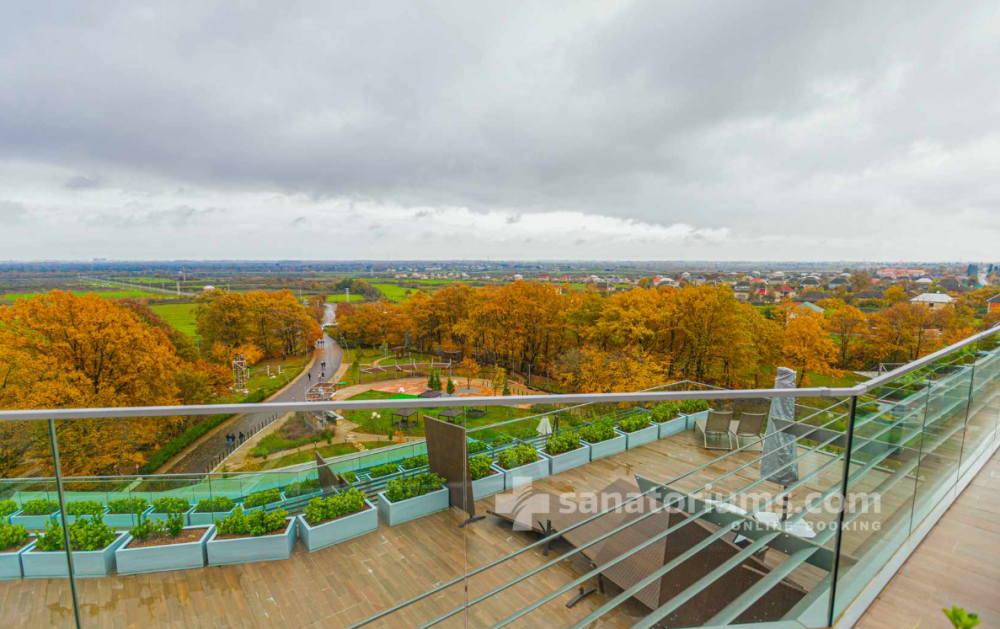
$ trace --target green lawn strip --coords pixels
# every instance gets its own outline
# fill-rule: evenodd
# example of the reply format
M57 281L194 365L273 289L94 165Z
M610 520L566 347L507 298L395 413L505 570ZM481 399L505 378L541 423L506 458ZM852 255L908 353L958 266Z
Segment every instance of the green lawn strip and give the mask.
M155 304L150 307L170 325L193 339L199 339L196 329L195 304L191 303L183 303L179 304Z
M372 434L387 435L392 419L392 409L383 409L375 412L380 416L374 417L372 411L346 411L344 416L347 420L358 424L357 432ZM480 417L466 419L460 415L458 422L464 422L467 428L478 428L517 418L537 414L531 410L512 407L490 406L485 408L486 414ZM417 398L417 396L370 390L349 398L353 400L396 399ZM532 420L528 422L520 422L503 427L505 431L515 433L538 424ZM423 422L419 421L416 425L403 432L406 436L424 436ZM419 409L421 418L426 415L435 416L441 411L445 410L448 406Z
M143 297L161 299L167 297L161 293L153 293L137 290L120 290L96 291L67 291L76 296L85 296L89 294L94 294L104 298L113 299L136 298ZM46 294L45 292L36 292L32 293L7 293L0 296L0 300L9 301L13 301L20 298L29 299Z
M353 444L337 443L294 453L266 461L259 465L255 465L253 469L268 470L286 467L315 461L315 453L317 452L324 458L332 458L361 452ZM385 441L381 442L363 442L364 447L369 450L395 445L393 442Z

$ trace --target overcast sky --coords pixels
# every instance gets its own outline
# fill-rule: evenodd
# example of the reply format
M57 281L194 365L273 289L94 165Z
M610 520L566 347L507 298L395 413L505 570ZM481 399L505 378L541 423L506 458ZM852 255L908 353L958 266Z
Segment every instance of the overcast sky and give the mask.
M102 2L7 2L0 18L0 259L272 259L460 259L989 260L1000 257L1000 2L943 1L545 0L490 2L273 2Z

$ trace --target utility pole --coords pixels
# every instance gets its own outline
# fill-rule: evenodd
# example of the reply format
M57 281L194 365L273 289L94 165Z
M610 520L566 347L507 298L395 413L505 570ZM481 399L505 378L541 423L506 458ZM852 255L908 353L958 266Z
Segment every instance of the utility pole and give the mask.
M350 291L349 287L347 288L345 288L346 297L346 301L349 305L350 303Z

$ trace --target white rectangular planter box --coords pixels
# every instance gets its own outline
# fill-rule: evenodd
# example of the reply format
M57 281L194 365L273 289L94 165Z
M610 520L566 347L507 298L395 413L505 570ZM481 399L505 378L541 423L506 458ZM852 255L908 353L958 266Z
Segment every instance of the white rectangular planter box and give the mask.
M633 449L657 440L659 432L659 425L653 424L645 428L629 433L622 431L618 431L625 435L627 440L627 449Z
M555 475L573 468L589 463L591 459L590 446L581 442L580 447L557 455L552 455L545 452L542 453L550 459L550 474Z
M114 529L130 529L137 525L142 518L147 516L152 510L151 506L145 509L142 514L117 514L107 513L104 517L104 523Z
M231 516L239 504L237 503L232 509L222 512L199 512L192 510L189 515L188 520L191 526L201 526L212 525L224 518Z
M20 514L22 510L16 510L11 514L7 516L0 517L0 523L7 522L9 522L11 518L16 516Z
M79 515L81 516L67 514L65 517L66 523L68 525L74 523L77 519L84 518L90 518L90 515ZM106 506L101 513L102 518L108 514L109 510Z
M614 438L596 443L591 443L584 441L580 442L589 446L592 461L596 460L626 451L627 441L627 437L616 430Z
M23 576L21 557L23 553L31 550L34 546L35 542L35 538L29 538L28 543L18 551L6 552L0 552L0 580L19 579Z
M365 504L368 508L363 511L315 526L311 526L302 515L297 516L299 535L309 552L311 552L378 530L378 510L366 499Z
M702 419L707 419L709 413L708 409L700 412L688 415L683 415L687 420L686 429L694 429L696 421Z
M135 574L199 568L205 566L206 556L205 544L214 527L208 526L198 541L137 548L128 548L128 544L132 541L131 535L126 535L126 540L115 553L118 574ZM198 527L184 527L188 529Z
M208 565L226 565L261 561L282 560L290 558L296 539L296 530L294 518L287 518L287 524L284 533L242 538L224 539L216 539L219 530L214 527L206 543Z
M91 551L72 551L75 577L90 577L107 576L115 570L115 552L125 541L127 533L119 533L115 541L103 550ZM21 562L25 578L68 578L69 573L66 553L62 551L54 551L40 552L32 550L21 554Z
M144 515L148 520L157 520L166 522L171 514L167 513L158 513L151 510ZM185 526L190 524L190 515L193 511L194 507L191 507L183 513L183 522Z
M505 487L505 478L504 471L495 465L491 465L491 468L495 473L472 482L473 499L477 500L491 496L504 491Z
M654 422L654 425L658 426L659 430L658 434L658 438L661 439L677 434L686 430L688 422L687 417L683 415L661 423Z
M56 511L55 513L48 515L26 515L20 512L16 515L11 516L10 520L10 524L17 525L21 525L28 529L44 530L48 521L56 519L60 512ZM57 520L59 524L62 524L61 520Z
M550 464L550 458L539 451L539 460L510 470L505 470L497 464L497 468L502 470L505 477L505 489L510 490L517 486L523 485L549 476Z
M446 486L424 495L394 503L389 501L384 492L378 492L378 516L389 525L393 526L449 508L449 492Z

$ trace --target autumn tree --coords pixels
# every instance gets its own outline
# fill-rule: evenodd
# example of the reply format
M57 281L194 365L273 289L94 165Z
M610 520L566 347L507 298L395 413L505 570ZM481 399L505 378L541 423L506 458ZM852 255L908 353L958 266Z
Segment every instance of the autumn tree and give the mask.
M806 310L802 310L789 320L785 328L783 349L783 358L786 364L799 372L798 386L802 386L808 372L833 376L839 373L833 366L837 359L836 348L826 332L826 325L822 314Z
M563 383L586 393L637 391L653 387L663 383L666 372L665 366L649 352L636 347L629 347L622 349L607 350L591 347L581 351L581 361L578 374L564 374Z
M480 366L475 360L470 357L465 357L462 362L458 365L457 370L460 375L466 378L467 386L471 388L472 380L478 376L480 372Z
M839 355L838 365L840 369L847 369L851 361L858 352L863 344L868 326L867 317L863 312L852 306L843 306L832 311L827 318L827 327L837 347Z

